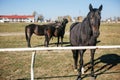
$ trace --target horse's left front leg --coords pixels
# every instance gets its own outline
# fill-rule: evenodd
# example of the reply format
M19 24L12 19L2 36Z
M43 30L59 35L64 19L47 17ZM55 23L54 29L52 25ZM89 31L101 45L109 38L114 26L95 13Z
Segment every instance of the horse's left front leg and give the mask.
M85 50L81 50L79 51L80 57L79 65L80 64L78 75L77 80L82 80L81 75L82 77L82 73L83 63L83 54Z
M95 80L94 69L94 59L95 49L91 49L91 80Z
M45 35L45 39L44 44L45 47L48 47L47 42L48 37L49 36Z
M45 40L44 44L47 48L48 47L50 39L52 38L50 37L46 34L45 36Z
M63 37L61 37L61 48L63 45Z
M58 48L59 45L59 37L58 35L57 46Z

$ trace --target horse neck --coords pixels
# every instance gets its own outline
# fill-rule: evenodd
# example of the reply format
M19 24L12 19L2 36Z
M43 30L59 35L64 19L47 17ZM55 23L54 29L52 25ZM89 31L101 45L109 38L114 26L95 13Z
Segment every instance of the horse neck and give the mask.
M89 18L87 17L83 20L82 25L84 28L91 28L90 21L89 23Z
M87 17L83 20L82 24L81 28L82 27L84 31L84 34L85 32L87 36L88 34L91 35L92 33L91 24L90 26L89 18Z
M64 29L65 31L66 23L62 22L63 31Z

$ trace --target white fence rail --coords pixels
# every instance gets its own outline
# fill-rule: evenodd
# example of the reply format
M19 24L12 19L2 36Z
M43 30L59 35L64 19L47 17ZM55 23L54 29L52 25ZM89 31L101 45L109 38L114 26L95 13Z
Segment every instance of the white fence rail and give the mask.
M40 50L38 51L52 50L69 50L82 49L109 49L114 48L112 49L116 48L115 49L117 48L120 49L120 45L117 45L113 46L86 46L72 47L49 47L35 48L2 48L1 47L0 52L11 51L32 51L32 55L31 64L31 80L34 80L34 63L36 51Z
M113 48L120 48L120 45L116 45L114 46L81 46L77 47L79 46L73 47L45 47L39 48L41 47L37 48L39 47L33 48L2 48L1 47L0 52L9 51L36 51L41 50L39 51L50 50L69 50L82 49L105 49L110 48L108 49Z

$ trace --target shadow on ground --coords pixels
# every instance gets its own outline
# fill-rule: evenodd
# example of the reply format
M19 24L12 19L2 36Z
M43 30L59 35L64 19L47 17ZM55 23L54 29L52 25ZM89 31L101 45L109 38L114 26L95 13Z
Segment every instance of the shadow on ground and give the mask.
M102 63L103 63L105 64L101 66L96 70L94 71L96 75L96 79L97 77L98 76L104 74L109 74L116 73L120 73L120 71L116 72L108 72L108 71L118 64L120 64L120 56L114 53L114 55L112 52L111 54L107 54L103 55L98 58L94 60L94 65L96 66ZM91 68L92 67L88 67L88 68L85 72L89 71ZM84 65L85 66L90 65L90 62L89 62ZM88 74L83 77L84 78L88 76L90 76L90 74Z
M63 42L63 46L67 46L65 47L70 46L70 42ZM56 43L51 43L47 46L52 46L57 47L57 43L55 42ZM43 43L42 45L37 45L32 47L40 47L45 45ZM60 41L59 46L61 46L61 42Z
M119 64L120 64L120 56L114 53L115 54L107 54L103 55L93 61L95 61L95 66L100 64L103 63L105 64L101 66L95 70L96 77L97 79L97 76L104 74L111 74L120 73L120 71L116 71L112 72L114 71L110 72L109 70L115 66ZM38 80L39 79L48 79L57 78L55 79L62 78L60 79L64 78L77 77L77 75L70 75L66 76L54 76L46 77L42 77L34 78ZM86 74L84 74L82 78L90 77L90 73ZM88 72L91 68L92 67L88 67L88 69L84 72ZM17 79L20 80L29 80L30 78L29 79L25 78L21 79ZM90 64L90 62L89 62L84 65L85 66L91 65Z

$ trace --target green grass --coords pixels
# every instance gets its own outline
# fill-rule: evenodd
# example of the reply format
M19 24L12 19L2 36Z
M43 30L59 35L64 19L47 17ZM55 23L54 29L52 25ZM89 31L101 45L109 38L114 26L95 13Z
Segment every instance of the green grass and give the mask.
M0 23L0 33L7 32L7 33L16 32L24 32L24 29L26 25L27 25L32 23ZM34 23L37 24L42 24L40 23Z
M35 72L35 79L38 80L75 80L77 76L77 72L74 72L73 65L72 52L69 50L65 51L37 51L35 62L34 70ZM0 79L3 80L25 80L29 80L30 78L30 70L31 56L32 52L0 52ZM95 56L95 64L96 62L95 69L97 75L98 73L97 79L95 80L119 80L120 78L120 64L119 60L120 56L120 49L97 49ZM101 24L100 31L101 33L99 38L97 39L101 41L101 42L96 45L120 45L120 24ZM24 35L15 35L13 36L0 36L0 48L10 48L27 47L25 37ZM0 33L10 33L15 32L19 33L20 32L24 33L24 27L29 23L4 23L6 24L0 23ZM44 39L44 37L40 36L33 35L31 41L32 48L33 47L43 47ZM66 34L64 38L64 42L69 42L69 30L71 23L68 23L66 29L67 34ZM90 56L89 51L88 49L84 55L84 62L85 64L89 63L90 60ZM90 76L84 75L83 76L83 80L90 80ZM54 39L51 39L50 43L56 43L56 38L52 38ZM117 64L111 63L113 64L108 64L109 61L115 61L116 63ZM113 54L114 54L119 57L111 57L109 56ZM85 66L85 70L89 68L87 67L91 66L89 64ZM48 46L52 47L57 45L56 44L51 44ZM104 57L105 59L106 60L110 60L106 63L104 62ZM90 70L89 70L85 73L88 74L90 73ZM66 46L70 44L65 44L62 46ZM105 57L106 54L109 57Z
M119 33L120 35L120 24L102 24L100 30L101 34L100 35L99 40L101 40L100 46L101 45L120 45L120 38L119 40L120 36Z
M97 39L101 41L98 45L120 45L120 24L101 24L100 31L101 33L99 38ZM25 35L18 35L16 36L0 36L0 46L1 44L0 48L19 47L27 47L26 42ZM29 24L27 23L4 23L6 24L0 23L0 31L1 31L0 33L20 33L18 32L24 33L24 29L25 25ZM44 41L44 37L43 36L39 36L33 35L31 39L31 44L33 47L41 45L43 45ZM64 42L69 42L69 30L71 23L68 23L66 29L66 35L64 37ZM56 43L56 41L57 41L55 37L52 38L54 39L51 39L50 43ZM70 45L68 44L64 44L64 46ZM52 46L56 46L54 45L49 45ZM2 30L3 28L3 32ZM13 26L14 25L16 26Z
M0 23L0 32L9 32L7 33L14 32L23 32L24 30L25 25L28 25L25 23Z

